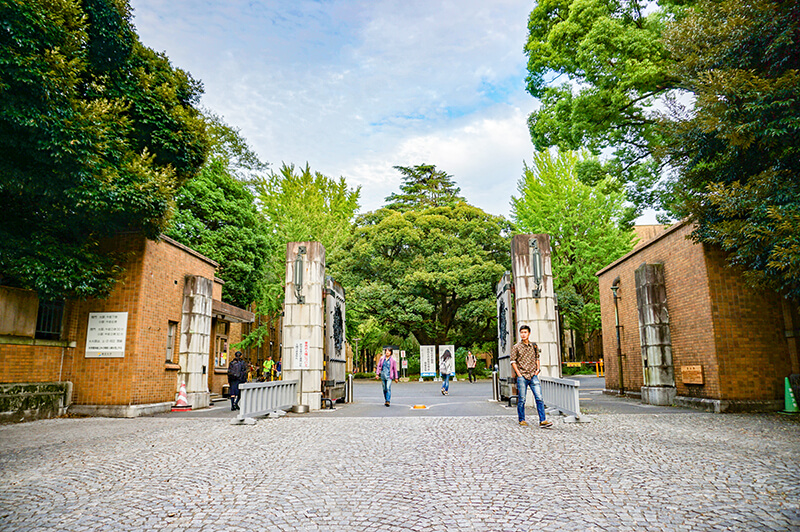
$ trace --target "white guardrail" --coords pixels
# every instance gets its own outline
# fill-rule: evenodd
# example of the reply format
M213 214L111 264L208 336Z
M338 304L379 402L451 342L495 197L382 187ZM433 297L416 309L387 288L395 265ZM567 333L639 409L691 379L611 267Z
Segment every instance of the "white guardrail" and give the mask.
M576 380L546 377L540 375L539 379L541 384L543 400L547 407L557 409L563 414L574 416L579 421L583 420L580 411L579 392L580 382Z
M267 415L278 410L288 411L296 404L298 380L245 383L239 386L240 396L239 406L240 406L239 420Z

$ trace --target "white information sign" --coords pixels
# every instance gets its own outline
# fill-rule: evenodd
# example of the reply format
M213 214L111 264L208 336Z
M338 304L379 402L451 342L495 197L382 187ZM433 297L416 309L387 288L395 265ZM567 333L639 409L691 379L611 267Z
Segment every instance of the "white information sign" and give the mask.
M435 377L437 373L436 368L436 351L435 346L432 345L428 346L420 346L420 377Z
M439 348L440 372L442 375L455 373L455 350L454 345L440 345Z
M310 340L300 340L295 343L292 361L292 370L305 369L310 369L310 357L309 350Z
M88 319L85 358L124 358L128 316L128 312L90 312Z

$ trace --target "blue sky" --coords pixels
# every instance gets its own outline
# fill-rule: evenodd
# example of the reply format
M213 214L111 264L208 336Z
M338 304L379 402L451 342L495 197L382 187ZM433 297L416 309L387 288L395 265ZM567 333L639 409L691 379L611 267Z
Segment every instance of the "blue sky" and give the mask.
M537 103L524 90L527 19L534 2L527 0L424 0L271 0L131 0L135 25L143 44L167 54L174 65L187 70L204 84L203 106L222 116L231 125L239 129L261 158L277 169L282 162L304 165L331 177L344 176L350 186L362 185L362 212L380 207L385 197L397 190L401 179L394 165L433 164L452 175L468 201L491 213L509 216L509 201L523 170L523 160L531 161L533 151L525 120Z

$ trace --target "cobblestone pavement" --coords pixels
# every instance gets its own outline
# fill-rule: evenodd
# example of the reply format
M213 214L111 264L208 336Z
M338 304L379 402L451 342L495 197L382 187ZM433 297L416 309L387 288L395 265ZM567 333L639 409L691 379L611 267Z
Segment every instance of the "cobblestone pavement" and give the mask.
M685 530L800 530L800 420L778 415L719 415L695 412L594 415L590 424L567 424L556 417L554 429L520 428L510 411L497 406L498 416L350 417L298 416L259 420L256 425L233 426L226 418L160 416L134 419L61 419L0 426L0 531L358 531Z

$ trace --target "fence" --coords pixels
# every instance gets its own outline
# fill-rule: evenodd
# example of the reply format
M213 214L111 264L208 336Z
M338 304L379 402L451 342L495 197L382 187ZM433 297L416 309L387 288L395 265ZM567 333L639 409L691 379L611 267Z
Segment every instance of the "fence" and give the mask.
M239 388L240 394L240 412L238 416L240 420L247 418L266 415L277 410L289 410L297 403L298 380L287 380L289 381L259 382L241 384Z
M575 380L555 378L540 376L539 379L541 384L544 403L549 407L557 409L563 414L567 414L573 416L580 421L581 418L579 396L579 392L580 382Z

